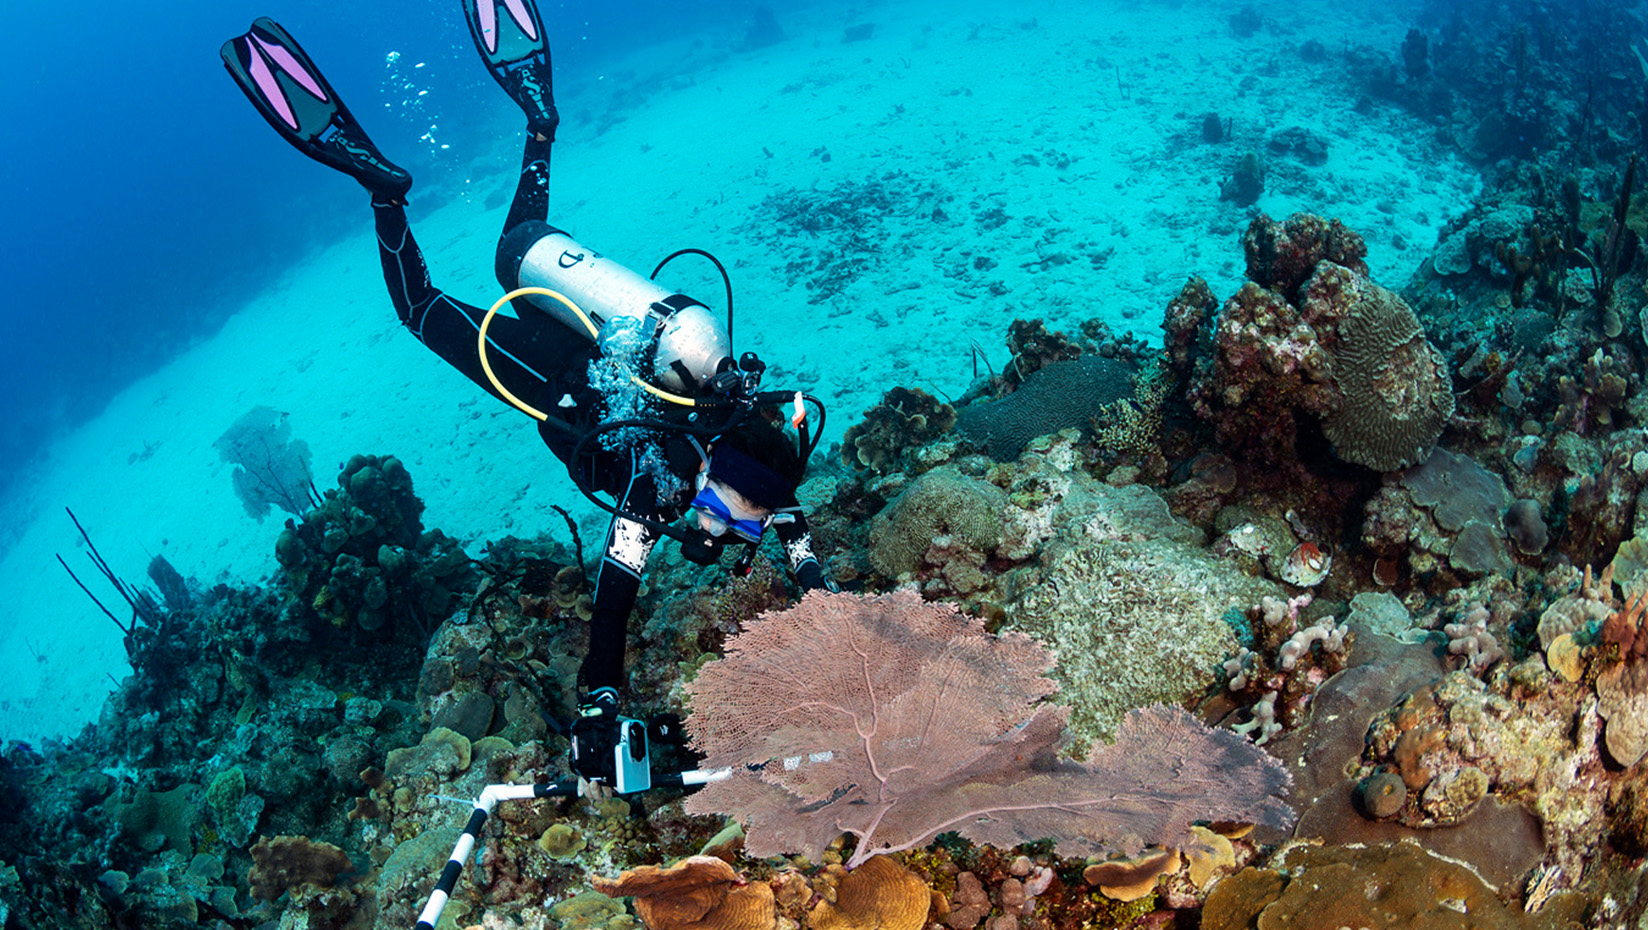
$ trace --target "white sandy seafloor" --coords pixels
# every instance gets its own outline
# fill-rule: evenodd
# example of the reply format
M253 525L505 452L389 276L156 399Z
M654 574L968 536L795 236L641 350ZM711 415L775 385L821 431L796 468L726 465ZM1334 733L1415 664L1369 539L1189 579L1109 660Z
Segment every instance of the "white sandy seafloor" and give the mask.
M1259 208L1278 218L1299 210L1339 217L1367 238L1374 279L1400 287L1425 257L1443 223L1467 208L1480 183L1419 121L1382 104L1360 113L1336 63L1306 64L1296 48L1313 37L1335 52L1354 42L1394 55L1408 24L1399 10L1350 12L1297 4L1251 39L1236 39L1226 22L1239 3L1176 6L1070 3L1006 6L903 3L789 14L787 41L751 53L737 50L738 34L687 37L598 75L556 74L563 122L555 154L553 220L588 245L643 272L679 246L707 247L731 266L737 295L736 349L758 351L772 366L766 386L807 388L829 404L831 440L897 384L956 396L971 382L973 342L999 367L1009 321L1040 316L1059 329L1096 317L1155 340L1163 308L1191 274L1202 274L1222 298L1241 283L1240 234L1250 213L1218 200L1218 186L1244 151L1261 149L1268 133L1301 124L1330 141L1330 161L1316 169L1274 158ZM214 337L113 399L105 413L47 449L1 507L0 738L32 740L70 735L94 719L114 680L129 673L118 633L53 561L60 552L124 620L128 613L92 569L62 506L72 506L118 574L137 582L156 552L199 582L254 583L270 575L281 514L258 523L247 516L211 443L244 411L263 404L288 413L293 434L311 445L317 484L326 488L351 453L394 453L406 463L427 506L423 522L465 540L475 552L487 538L565 531L550 503L577 507L590 546L605 529L523 417L491 400L402 332L384 295L364 196L317 166L315 181L362 200L359 221L299 266L278 270ZM518 165L517 118L500 94L497 140L447 140L470 161L458 195L410 213L438 285L475 304L497 297L491 254ZM859 277L835 298L818 304L783 269L833 241L759 221L758 205L771 194L880 179L899 197L867 248ZM706 264L688 257L671 266L664 280L720 308L720 284ZM1212 147L1201 142L1201 116L1210 109L1233 119L1235 141ZM845 27L874 23L869 40L842 43ZM975 218L995 207L1008 221L985 232Z

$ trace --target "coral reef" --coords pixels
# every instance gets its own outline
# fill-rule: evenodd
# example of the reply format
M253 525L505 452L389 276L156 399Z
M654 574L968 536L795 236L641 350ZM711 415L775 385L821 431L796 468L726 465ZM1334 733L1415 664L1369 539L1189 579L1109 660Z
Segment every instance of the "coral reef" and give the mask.
M1339 224L1300 214L1279 225L1261 214L1244 235L1249 283L1223 305L1215 331L1212 364L1198 367L1189 389L1194 412L1213 426L1220 446L1275 465L1296 461L1318 424L1340 459L1384 472L1422 461L1454 411L1452 387L1445 362L1425 336L1413 312L1401 298L1367 279L1362 239Z
M682 714L707 758L661 739L651 745L658 770L725 765L737 774L689 796L668 787L624 799L505 802L491 816L442 924L632 930L637 928L1055 930L1329 923L1351 926L1632 927L1648 912L1639 859L1648 849L1648 440L1641 327L1629 298L1641 288L1643 197L1617 139L1564 163L1516 152L1558 80L1529 64L1536 47L1502 49L1527 99L1490 118L1476 87L1444 85L1481 37L1449 38L1423 16L1382 66L1382 96L1428 110L1465 151L1510 153L1476 205L1446 226L1430 260L1400 296L1371 282L1360 236L1310 214L1252 221L1242 239L1249 281L1222 304L1199 278L1168 295L1160 354L1092 320L1067 334L1033 318L1008 327L1009 364L950 405L913 388L890 389L801 490L820 551L857 594L815 595L800 604L769 550L736 579L661 547L648 570L628 639L632 711L671 733ZM120 587L134 618L120 623L134 666L94 728L66 743L0 749L0 923L57 927L403 927L414 921L483 786L564 778L567 745L556 729L571 703L591 609L582 560L550 540L498 540L474 558L424 521L410 478L394 458L362 456L276 542L282 572L268 588L199 585L157 559L147 589ZM906 206L938 220L946 195L891 174L772 199L765 213L828 249L790 252L791 273L823 301L850 289L876 225ZM1301 64L1375 69L1377 55L1299 46ZM1275 165L1319 154L1317 139L1282 131ZM980 228L1007 221L1002 199L976 201Z
M338 478L338 487L327 492L321 505L289 525L276 542L276 554L291 590L319 618L336 627L355 626L370 632L400 624L414 627L426 634L455 608L458 595L472 589L478 578L461 547L438 530L423 531L420 518L424 505L414 494L409 474L396 458L358 455L351 458Z
M849 467L867 469L877 474L916 470L910 457L914 450L945 435L956 425L956 411L950 404L941 402L922 390L897 387L888 391L879 404L865 413L864 419L848 429L842 440L842 459Z

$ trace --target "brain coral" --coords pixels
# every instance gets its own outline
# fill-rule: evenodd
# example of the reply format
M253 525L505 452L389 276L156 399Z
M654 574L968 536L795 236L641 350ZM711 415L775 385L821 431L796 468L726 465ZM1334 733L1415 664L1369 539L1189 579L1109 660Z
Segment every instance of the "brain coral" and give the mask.
M957 430L966 438L984 447L996 461L1015 461L1030 440L1071 426L1086 429L1104 407L1133 394L1133 365L1094 354L1074 360L1050 362L1026 378L1017 390L998 400L977 403L964 407L957 416Z
M890 577L921 570L926 553L945 537L947 551L960 547L986 556L1002 544L1005 524L1006 492L988 482L963 475L952 467L938 467L911 482L897 498L870 520L870 560L876 570Z
M1308 282L1303 312L1306 319L1338 318L1337 337L1333 353L1333 370L1340 401L1338 409L1323 419L1323 430L1341 459L1388 472L1423 460L1455 410L1451 380L1440 352L1427 340L1415 314L1401 298L1355 271L1324 262Z

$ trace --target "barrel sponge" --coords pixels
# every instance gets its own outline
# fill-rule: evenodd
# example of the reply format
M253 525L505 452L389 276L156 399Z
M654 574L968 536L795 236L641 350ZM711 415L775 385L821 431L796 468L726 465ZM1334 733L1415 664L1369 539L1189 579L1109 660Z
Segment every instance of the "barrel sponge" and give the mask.
M1423 461L1455 410L1451 382L1442 354L1428 341L1412 309L1397 295L1349 269L1324 262L1307 286L1307 308L1318 290L1334 295L1334 301L1346 301L1333 352L1334 379L1339 395L1339 408L1323 419L1324 432L1341 459L1381 471L1390 471Z
M949 536L966 547L988 555L1001 545L1005 527L1006 491L980 479L969 477L950 467L937 468L912 481L895 500L870 520L870 560L875 569L890 578L921 569L924 555L938 536Z
M1073 360L1051 362L1029 375L1015 391L998 400L974 403L959 410L956 427L963 437L984 447L996 461L1015 461L1030 440L1071 427L1087 429L1106 406L1133 395L1134 365L1104 356L1092 355Z

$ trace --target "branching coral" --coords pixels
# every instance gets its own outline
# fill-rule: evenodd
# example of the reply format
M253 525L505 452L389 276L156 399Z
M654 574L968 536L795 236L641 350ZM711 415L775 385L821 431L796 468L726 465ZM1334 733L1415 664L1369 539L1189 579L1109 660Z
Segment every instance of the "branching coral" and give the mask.
M1556 385L1560 396L1560 404L1551 425L1556 430L1570 430L1582 436L1613 429L1615 412L1625 404L1631 385L1631 371L1618 356L1606 354L1600 346L1584 363L1578 378L1566 374L1558 376Z
M1174 384L1164 362L1145 370L1136 375L1134 396L1105 406L1094 420L1094 437L1099 446L1108 450L1139 455L1147 455L1158 451L1163 424L1163 407Z
M1464 656L1467 669L1479 673L1505 657L1505 653L1488 629L1489 611L1480 604L1470 610L1458 622L1445 625L1444 632L1449 637L1448 650L1450 654Z
M1635 186L1637 160L1635 154L1630 159L1618 197L1609 217L1600 224L1586 248L1576 249L1573 254L1587 265L1591 271L1595 302L1600 318L1601 329L1604 336L1611 339L1620 336L1624 326L1623 316L1613 304L1613 291L1620 276L1629 271L1637 256L1639 241L1638 233L1628 225L1632 194Z

